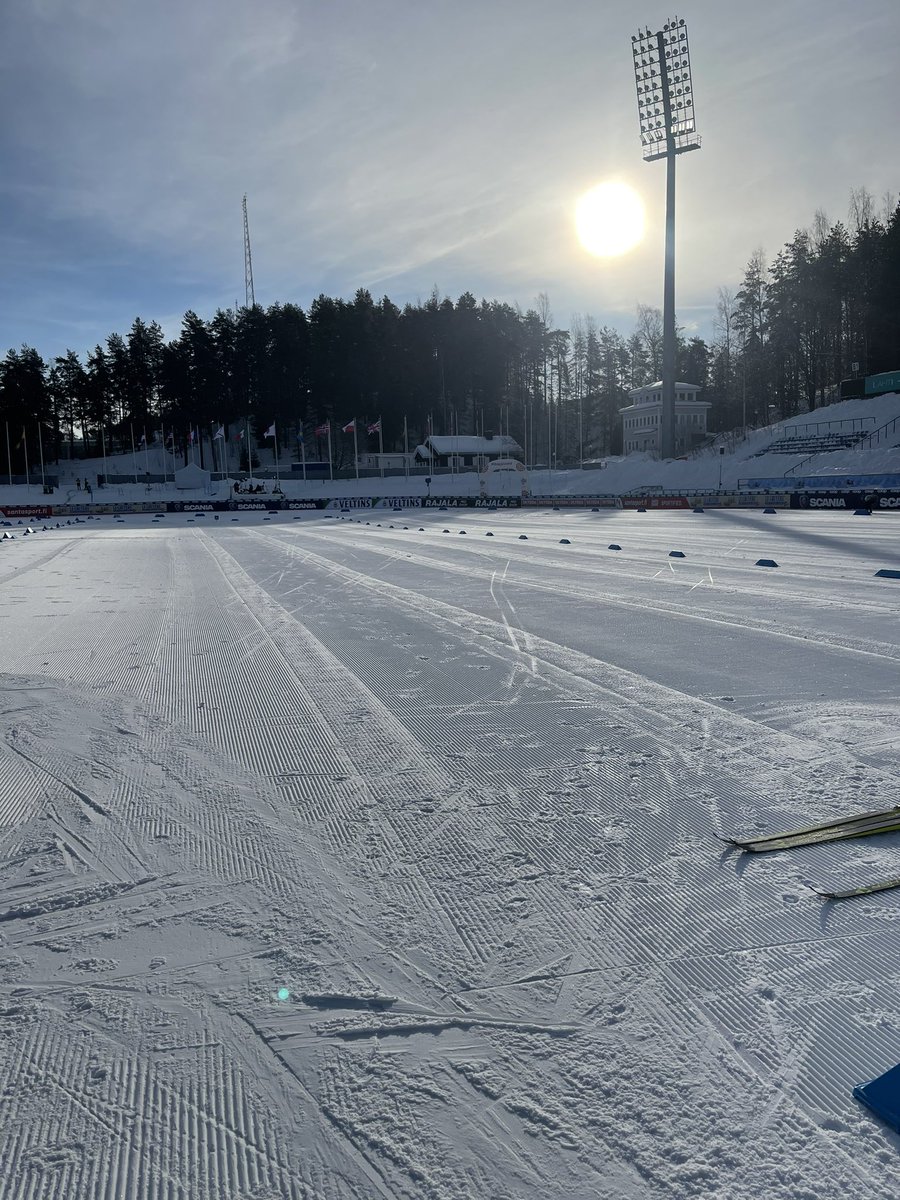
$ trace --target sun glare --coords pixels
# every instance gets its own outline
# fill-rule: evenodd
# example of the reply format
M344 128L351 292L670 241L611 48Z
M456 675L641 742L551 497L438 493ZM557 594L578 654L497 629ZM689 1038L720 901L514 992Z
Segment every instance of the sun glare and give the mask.
M577 203L575 216L578 235L583 247L592 254L601 257L611 257L624 254L640 242L644 232L644 206L636 192L627 185L619 182L607 182L596 186L584 194Z

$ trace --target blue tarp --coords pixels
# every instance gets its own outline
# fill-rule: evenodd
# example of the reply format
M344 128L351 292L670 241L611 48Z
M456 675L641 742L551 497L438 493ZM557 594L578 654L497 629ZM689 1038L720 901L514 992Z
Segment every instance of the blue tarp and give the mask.
M900 1064L871 1081L854 1087L853 1096L864 1104L893 1129L900 1133Z

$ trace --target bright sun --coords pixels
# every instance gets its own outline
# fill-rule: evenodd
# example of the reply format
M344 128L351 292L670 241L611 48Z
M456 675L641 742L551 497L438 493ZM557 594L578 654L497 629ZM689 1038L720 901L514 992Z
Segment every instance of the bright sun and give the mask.
M584 248L595 256L608 257L625 254L640 241L644 232L644 207L640 198L632 188L620 182L608 182L597 185L580 198L576 207L576 225L579 238Z

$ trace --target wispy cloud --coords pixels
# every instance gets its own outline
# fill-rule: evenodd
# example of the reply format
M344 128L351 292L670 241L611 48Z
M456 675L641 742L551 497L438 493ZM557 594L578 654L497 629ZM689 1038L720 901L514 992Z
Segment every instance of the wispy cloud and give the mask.
M248 193L258 298L265 303L370 287L402 302L439 289L531 302L546 290L561 323L577 310L611 321L661 297L661 224L665 168L641 163L630 65L631 4L570 0L561 10L533 0L433 0L424 6L405 0L262 0L252 6L232 0L163 0L143 7L114 0L31 0L8 15L0 59L5 125L2 140L0 251L9 267L0 291L6 341L56 342L61 327L82 338L92 318L117 322L233 303L243 290L240 199ZM841 218L852 186L866 185L877 195L897 183L887 147L900 97L892 47L898 26L893 0L862 0L850 11L837 0L760 3L751 9L698 0L690 17L702 151L679 162L679 303L698 313L711 310L719 283L734 283L753 249L762 243L771 254L820 207ZM578 192L611 175L638 186L648 204L649 230L645 245L618 263L588 260L575 242L570 216Z

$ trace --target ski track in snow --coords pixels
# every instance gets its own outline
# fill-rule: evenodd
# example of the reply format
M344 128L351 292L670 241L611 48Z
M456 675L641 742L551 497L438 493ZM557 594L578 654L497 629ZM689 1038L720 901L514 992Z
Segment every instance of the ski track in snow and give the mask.
M846 514L780 514L774 527L755 514L417 513L363 520L89 525L6 544L0 557L5 649L0 734L0 1195L15 1200L57 1197L247 1200L361 1197L641 1197L895 1197L900 1191L899 1141L853 1102L850 1088L898 1060L898 893L823 906L807 885L898 875L896 835L753 858L732 854L715 834L775 829L897 802L897 587L871 575L895 560L900 529L890 517L852 525ZM776 557L782 574L753 569L760 555Z

